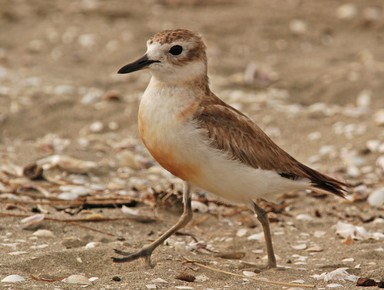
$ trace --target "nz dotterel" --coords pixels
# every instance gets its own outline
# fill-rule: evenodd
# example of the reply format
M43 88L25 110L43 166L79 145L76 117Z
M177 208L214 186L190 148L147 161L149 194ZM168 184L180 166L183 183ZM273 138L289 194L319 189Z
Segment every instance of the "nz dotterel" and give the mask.
M186 225L192 219L190 185L194 185L233 202L246 204L255 212L264 232L268 258L268 268L276 267L276 263L267 214L257 203L258 198L267 199L277 193L315 188L341 196L346 192L345 183L314 170L296 160L278 146L247 116L225 103L210 90L208 81L206 47L200 36L188 30L178 29L159 32L147 41L147 53L136 61L122 67L118 72L121 74L134 72L145 68L150 70L152 77L142 97L139 109L139 130L142 141L157 162L167 170L184 181L184 190L183 194L184 212L176 224L152 243L132 254L117 250L115 251L123 257L113 258L115 262L128 262L144 256L151 266L151 253L171 235Z

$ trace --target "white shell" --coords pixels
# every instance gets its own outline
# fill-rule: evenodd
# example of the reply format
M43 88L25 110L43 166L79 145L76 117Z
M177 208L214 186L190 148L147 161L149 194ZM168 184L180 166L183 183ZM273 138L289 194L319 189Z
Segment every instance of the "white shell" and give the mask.
M21 223L24 224L23 227L23 229L34 229L44 220L45 216L44 214L38 214L27 217L21 220Z
M35 231L32 235L39 237L50 238L54 238L55 236L52 231L43 229L38 229L40 230Z
M380 188L372 192L368 198L367 201L371 206L376 207L380 207L384 205L384 188Z
M300 214L296 216L296 219L299 220L306 221L310 221L314 219L309 215L307 214Z
M25 278L19 275L15 274L11 275L10 275L2 279L1 282L5 282L3 283L9 282L7 283L20 282L25 281Z
M316 274L311 276L312 277L318 280L323 280L326 282L333 280L349 281L356 282L359 277L358 277L354 275L350 274L346 271L349 268L339 268L335 270L327 273L328 272L325 272L319 275Z
M92 284L85 276L81 275L70 275L70 276L62 280L63 282L71 284L87 285L91 285Z
M247 240L253 240L260 241L264 241L264 234L262 233L258 233L254 234L250 236L248 236Z

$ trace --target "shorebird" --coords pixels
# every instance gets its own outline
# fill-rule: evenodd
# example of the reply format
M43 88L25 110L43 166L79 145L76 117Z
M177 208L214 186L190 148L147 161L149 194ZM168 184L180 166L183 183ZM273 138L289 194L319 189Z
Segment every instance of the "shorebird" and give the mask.
M252 120L239 111L227 104L211 92L208 81L206 47L200 36L188 30L178 29L159 32L147 41L147 51L143 57L122 67L117 73L123 74L149 68L152 76L140 102L138 117L139 132L143 143L156 161L167 170L184 181L183 197L184 211L177 223L153 242L135 253L131 253L115 250L121 257L112 259L116 262L128 262L140 258L145 258L149 266L153 266L151 259L152 252L169 237L188 223L192 217L190 185L194 185L233 202L246 204L255 212L264 232L268 261L267 268L276 268L276 262L267 213L256 202L261 198L266 200L278 193L302 190L310 188L322 190L343 197L346 192L346 183L312 169L296 160L273 142Z

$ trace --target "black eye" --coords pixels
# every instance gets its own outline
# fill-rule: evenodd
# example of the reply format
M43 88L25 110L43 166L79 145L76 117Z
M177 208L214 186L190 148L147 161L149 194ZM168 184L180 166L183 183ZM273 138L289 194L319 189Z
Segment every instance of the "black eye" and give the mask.
M179 45L174 45L176 46L172 46L169 51L172 55L177 55L181 54L182 50L183 52L183 47Z

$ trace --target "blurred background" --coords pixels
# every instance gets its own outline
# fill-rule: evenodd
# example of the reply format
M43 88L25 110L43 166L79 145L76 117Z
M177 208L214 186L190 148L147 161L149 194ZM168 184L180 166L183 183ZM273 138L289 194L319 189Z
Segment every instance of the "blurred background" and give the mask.
M155 33L163 29L186 28L202 34L208 46L209 72L214 91L224 99L231 93L220 93L227 90L255 93L274 88L289 96L289 102L305 106L321 102L343 106L355 105L359 94L365 94L374 108L383 107L384 41L383 5L381 1L306 1L292 0L286 1L170 0L120 1L84 0L76 1L2 0L0 15L0 107L1 143L41 137L48 133L54 133L68 137L76 137L80 130L94 121L117 122L120 130L134 129L135 113L136 108L127 108L144 89L149 79L148 73L143 72L126 76L116 75L116 71L123 65L144 54L146 40ZM103 102L109 99L118 102Z

